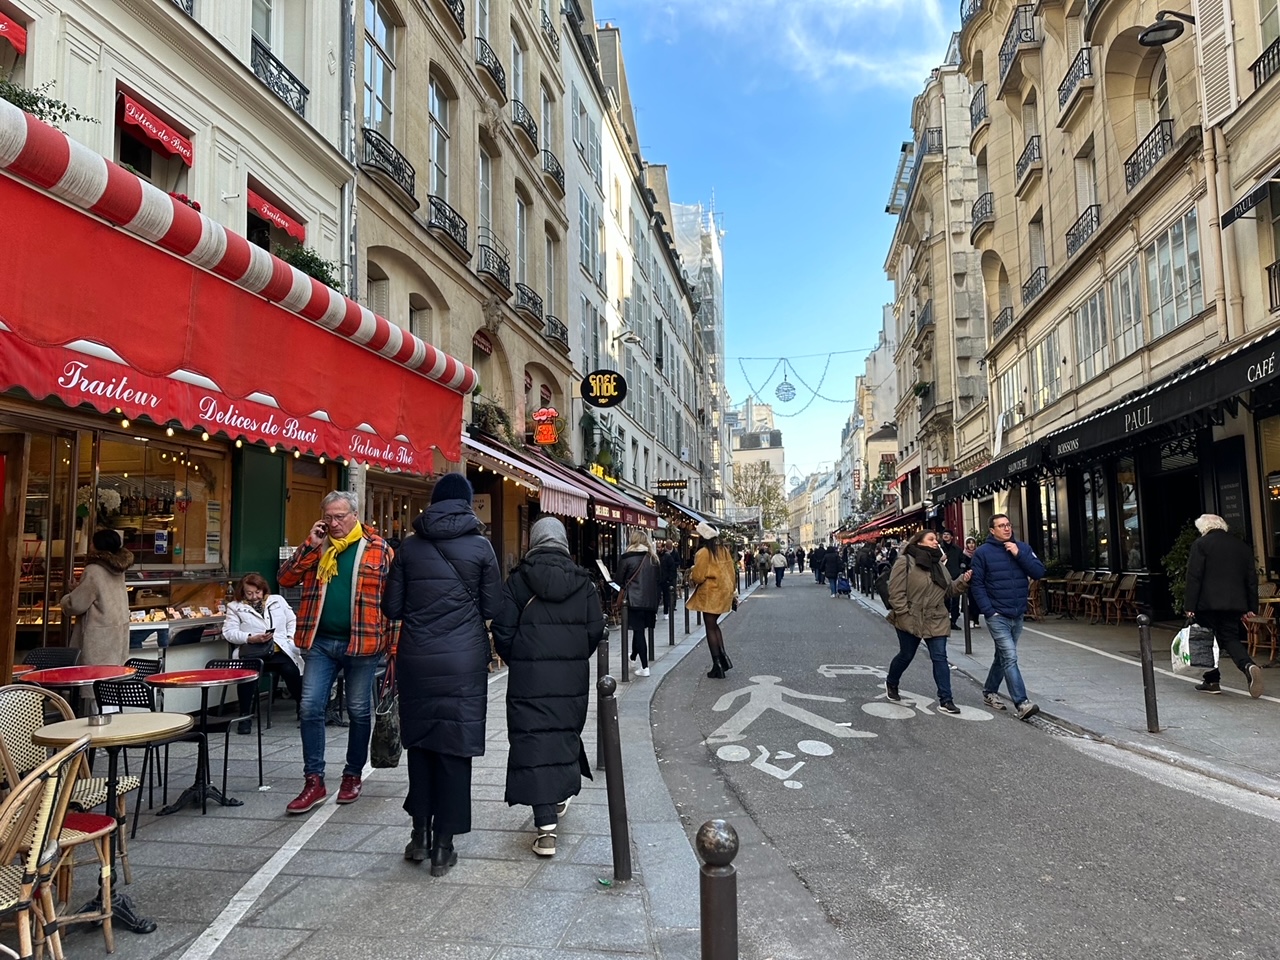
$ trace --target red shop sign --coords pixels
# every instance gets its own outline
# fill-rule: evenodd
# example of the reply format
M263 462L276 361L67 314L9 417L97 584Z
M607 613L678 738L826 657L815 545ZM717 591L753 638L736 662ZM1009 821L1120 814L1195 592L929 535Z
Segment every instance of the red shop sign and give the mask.
M249 209L256 214L284 231L300 242L305 242L306 234L305 227L295 219L291 217L250 189L247 192Z
M0 37L6 40L12 45L19 55L25 55L27 44L27 34L25 29L15 21L0 12Z
M123 118L126 123L136 126L151 140L158 144L168 153L179 156L187 166L191 166L193 158L192 142L186 137L173 130L171 125L163 121L136 101L127 95L123 95Z

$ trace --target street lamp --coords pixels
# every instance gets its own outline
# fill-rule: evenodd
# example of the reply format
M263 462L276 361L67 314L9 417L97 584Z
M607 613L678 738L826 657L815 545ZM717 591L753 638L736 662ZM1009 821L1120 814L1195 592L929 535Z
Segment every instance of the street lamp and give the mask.
M631 330L625 330L611 338L611 342L615 343L621 341L630 345L637 345L643 342L641 337L635 332Z
M1162 46L1175 40L1181 36L1185 29L1184 24L1196 25L1196 21L1193 16L1169 10L1160 10L1156 16L1156 22L1142 31L1138 37L1138 44L1149 47Z

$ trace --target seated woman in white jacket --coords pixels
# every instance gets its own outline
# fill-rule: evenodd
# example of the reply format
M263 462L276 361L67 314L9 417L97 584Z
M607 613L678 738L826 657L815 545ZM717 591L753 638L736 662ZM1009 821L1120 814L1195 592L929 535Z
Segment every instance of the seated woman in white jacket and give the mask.
M267 671L280 675L296 707L301 703L301 672L304 666L302 655L295 644L296 615L283 596L270 593L270 586L259 573L251 573L244 576L237 585L232 603L228 604L222 631L224 638L235 647L233 658L241 658L246 644L259 645L271 643L270 652L264 655L250 650L256 658L262 660ZM251 713L257 682L241 684L238 688L240 715L245 717ZM237 733L249 734L253 725L249 719L238 724Z

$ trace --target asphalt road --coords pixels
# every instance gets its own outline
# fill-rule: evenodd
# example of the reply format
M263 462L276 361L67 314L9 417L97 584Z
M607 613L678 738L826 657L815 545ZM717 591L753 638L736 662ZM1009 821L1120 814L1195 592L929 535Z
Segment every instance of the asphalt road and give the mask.
M920 702L904 707L886 702L882 676L898 646L891 627L855 602L833 599L806 574L789 576L781 590L758 591L724 622L732 669L727 680L708 680L705 646L691 654L664 681L652 704L655 744L667 782L690 831L712 816L726 816L743 836L737 867L743 960L822 958L1126 958L1280 958L1280 803L1068 734L1043 721L1024 723L981 706L981 688L959 673L951 674L960 717L938 714L927 653L923 646L902 680L904 702L917 693ZM991 645L979 632L974 650Z

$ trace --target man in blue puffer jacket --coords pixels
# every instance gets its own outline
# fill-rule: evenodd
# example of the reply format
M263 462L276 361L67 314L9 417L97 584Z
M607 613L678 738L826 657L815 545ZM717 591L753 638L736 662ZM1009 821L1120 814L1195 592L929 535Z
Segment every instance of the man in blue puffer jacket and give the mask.
M1019 719L1027 720L1040 709L1028 699L1017 660L1017 646L1028 606L1029 580L1038 580L1046 576L1046 568L1028 544L1014 540L1012 525L1007 514L995 514L990 518L988 539L975 551L972 559L971 600L984 617L996 647L996 654L983 689L984 703L995 709L1006 709L998 694L1002 679L1006 682Z

